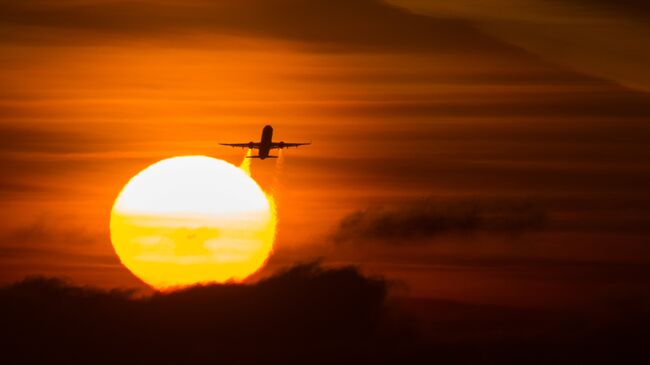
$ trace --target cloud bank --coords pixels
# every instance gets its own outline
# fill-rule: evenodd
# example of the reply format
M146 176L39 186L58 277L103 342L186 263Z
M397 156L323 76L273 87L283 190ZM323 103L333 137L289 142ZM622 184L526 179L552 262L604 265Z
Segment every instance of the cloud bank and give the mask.
M120 290L106 291L85 287L71 286L57 279L32 278L0 289L0 323L3 327L3 355L5 359L18 359L25 363L39 362L151 364L258 363L274 364L391 363L473 363L491 361L500 364L530 362L531 358L540 363L571 363L577 361L628 361L642 356L650 317L643 296L629 296L623 301L611 297L616 303L591 319L582 314L550 312L454 303L435 300L407 300L399 302L386 298L387 288L383 280L365 277L352 267L325 269L315 264L302 264L280 272L269 278L252 285L231 284L199 286L165 294L161 293L138 298L132 292Z
M366 48L387 49L393 51L397 49L422 51L479 50L503 51L512 49L505 44L494 41L461 20L447 19L436 19L412 13L380 1L368 0L339 0L323 2L309 2L293 0L195 1L173 1L155 2L143 0L135 1L55 1L43 0L28 3L11 0L1 0L0 5L0 23L5 25L5 39L21 42L82 42L90 36L104 35L104 41L116 41L125 36L147 39L165 34L169 36L206 34L241 37L257 37L309 43L316 46L334 49ZM56 35L24 31L33 27L50 29L67 33Z

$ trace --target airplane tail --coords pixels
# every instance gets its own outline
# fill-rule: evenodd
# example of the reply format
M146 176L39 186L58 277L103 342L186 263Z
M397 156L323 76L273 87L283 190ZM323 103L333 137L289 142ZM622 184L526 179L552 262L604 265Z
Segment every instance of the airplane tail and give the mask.
M245 156L245 158L258 158L262 159L262 157L258 155L256 156ZM278 158L278 156L273 156L269 155L269 156L264 157L264 159L267 158Z

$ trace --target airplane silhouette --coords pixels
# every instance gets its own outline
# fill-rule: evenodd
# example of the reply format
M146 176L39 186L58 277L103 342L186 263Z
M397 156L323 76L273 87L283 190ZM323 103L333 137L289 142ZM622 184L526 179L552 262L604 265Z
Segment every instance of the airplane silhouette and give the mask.
M262 160L268 158L277 158L277 156L268 155L272 149L280 149L294 147L298 147L304 145L309 145L312 143L298 143L274 142L272 141L273 129L271 125L267 125L263 128L260 142L236 143L220 143L220 145L243 148L256 149L258 150L258 156L245 156L248 158L258 158Z

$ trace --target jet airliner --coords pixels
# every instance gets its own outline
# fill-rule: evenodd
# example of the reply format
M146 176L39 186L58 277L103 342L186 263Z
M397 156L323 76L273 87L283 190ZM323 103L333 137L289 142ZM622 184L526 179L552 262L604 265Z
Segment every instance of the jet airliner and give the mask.
M258 158L262 160L268 158L276 158L279 156L273 156L269 154L272 149L279 149L302 146L312 144L310 143L300 143L274 142L272 141L273 129L271 125L267 125L263 128L260 142L236 143L220 143L220 145L242 148L257 149L259 154L255 156L247 156L247 158Z

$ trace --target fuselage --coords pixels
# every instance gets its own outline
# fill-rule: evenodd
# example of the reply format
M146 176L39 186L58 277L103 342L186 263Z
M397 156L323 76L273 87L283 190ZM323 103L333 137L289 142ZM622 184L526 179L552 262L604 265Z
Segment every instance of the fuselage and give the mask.
M259 158L262 159L268 158L271 148L273 132L272 126L266 125L263 129L260 141L259 154Z

